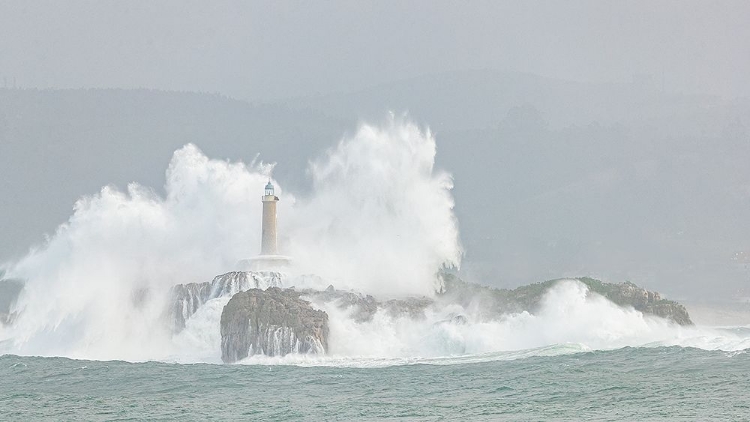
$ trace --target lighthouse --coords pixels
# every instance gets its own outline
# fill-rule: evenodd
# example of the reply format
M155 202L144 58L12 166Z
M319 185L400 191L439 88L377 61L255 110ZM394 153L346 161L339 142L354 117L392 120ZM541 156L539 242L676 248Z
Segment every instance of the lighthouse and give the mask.
M249 259L240 260L237 265L239 270L246 271L281 271L286 269L291 265L291 260L288 256L280 255L278 250L277 229L277 204L280 198L275 195L274 185L269 180L265 187L262 199L261 242L260 254Z
M262 228L261 255L278 255L277 232L277 220L276 205L279 199L274 193L274 187L270 180L265 187L265 193L262 199L263 208L262 215Z

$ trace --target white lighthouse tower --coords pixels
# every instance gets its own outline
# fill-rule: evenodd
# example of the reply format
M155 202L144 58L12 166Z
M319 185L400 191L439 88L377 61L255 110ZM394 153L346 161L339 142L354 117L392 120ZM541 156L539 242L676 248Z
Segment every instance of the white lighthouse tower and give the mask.
M261 255L278 255L277 232L277 221L276 204L280 199L274 195L274 187L269 180L265 188L265 194L262 198L263 209L262 220L262 230Z
M265 187L264 195L262 197L261 247L260 255L252 258L240 261L238 264L241 270L266 271L277 271L288 267L290 263L290 258L279 254L278 250L277 229L277 203L280 199L275 195L273 183L269 180Z

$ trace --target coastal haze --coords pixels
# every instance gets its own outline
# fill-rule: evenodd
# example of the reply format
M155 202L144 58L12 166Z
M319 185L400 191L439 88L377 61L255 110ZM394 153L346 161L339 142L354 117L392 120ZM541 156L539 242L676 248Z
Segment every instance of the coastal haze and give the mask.
M309 198L313 182L307 162L319 160L343 138L357 133L360 122L387 126L390 114L433 131L437 147L436 166L453 175L455 210L463 253L460 274L467 280L505 288L558 277L593 276L613 281L630 280L676 299L743 300L749 296L750 124L750 30L744 21L750 10L746 2L572 2L476 3L472 5L381 2L351 4L343 2L313 7L303 3L195 2L8 2L0 5L0 123L0 219L3 223L0 260L12 263L40 244L71 216L74 202L110 184L121 190L134 181L165 195L165 172L174 151L192 142L210 158L278 163L272 174L289 193Z

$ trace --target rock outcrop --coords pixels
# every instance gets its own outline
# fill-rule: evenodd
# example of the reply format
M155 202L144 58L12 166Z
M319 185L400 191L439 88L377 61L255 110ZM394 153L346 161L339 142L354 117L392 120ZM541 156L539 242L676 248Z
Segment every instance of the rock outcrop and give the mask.
M324 290L281 288L283 277L280 273L262 272L231 272L216 277L210 283L198 283L174 286L171 311L176 332L183 329L187 320L207 301L223 296L231 298L222 311L220 325L222 360L226 362L236 362L252 355L281 356L289 354L324 354L328 349L329 334L328 315L323 311L314 309L311 302L328 308L332 305L347 311L348 316L357 322L368 322L379 312L384 312L393 317L424 319L428 308L435 306L442 310L444 306L459 305L465 309L472 309L472 317L493 320L504 314L539 311L545 294L561 280L554 280L522 286L512 290L493 288L465 282L449 274L441 274L441 291L435 298L419 297L385 300L379 300L372 296L351 291L337 290L331 286ZM588 287L588 294L601 295L619 306L631 307L643 313L669 319L680 325L692 325L685 307L675 302L663 299L660 294L639 287L632 283L607 283L589 278L576 279ZM463 325L469 323L465 315L452 314L435 324Z
M352 308L353 312L351 314L352 319L358 322L363 322L371 320L378 308L378 303L373 296L348 291L336 290L331 284L326 290L320 291L308 289L300 290L303 295L312 299L317 302L334 302L341 310Z
M305 353L324 354L328 348L328 316L325 312L313 309L308 301L299 298L301 293L293 290L271 287L266 290L252 289L234 295L225 307L221 316L221 338L222 360L228 363L235 362L256 354L271 356L282 356L292 353Z
M170 316L174 333L184 329L186 322L203 304L212 299L225 296L232 296L240 292L255 288L282 287L282 274L278 272L260 271L235 271L216 276L211 282L180 284L173 287L171 294L172 298L170 312Z
M589 287L589 291L600 294L615 303L621 306L631 306L635 309L644 313L653 315L671 320L681 325L693 325L687 310L684 306L674 301L663 299L660 294L640 287L631 282L627 281L622 283L606 283L590 278L581 278L580 281Z
M352 308L351 317L358 322L363 322L370 321L378 310L385 310L390 316L395 317L407 316L413 319L418 319L424 317L424 310L435 302L431 299L426 297L409 297L402 299L393 299L385 301L379 301L372 296L350 291L336 290L332 285L323 291L319 291L306 289L299 291L305 296L315 300L317 302L333 302L341 309L345 309Z
M494 315L506 313L516 313L526 311L532 313L538 310L542 299L548 290L562 280L551 280L522 286L512 290L504 289L498 289L465 282L450 274L442 274L444 289L439 296L442 301L461 304L466 307L471 306L484 312L486 317L490 318ZM588 286L589 294L598 294L620 306L631 307L643 313L657 316L671 320L680 325L689 325L693 324L685 307L679 303L661 298L659 293L647 290L630 282L618 283L608 283L588 277L575 279Z
M646 314L650 314L671 320L681 325L694 325L685 306L674 301L661 299L661 300L648 303L644 306L640 308L635 308Z

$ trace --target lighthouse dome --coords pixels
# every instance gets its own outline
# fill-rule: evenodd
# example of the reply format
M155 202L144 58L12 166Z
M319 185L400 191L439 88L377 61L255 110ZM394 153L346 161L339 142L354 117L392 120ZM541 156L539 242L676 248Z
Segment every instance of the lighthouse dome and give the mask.
M270 181L269 179L269 181L265 187L265 195L274 195L274 187Z

